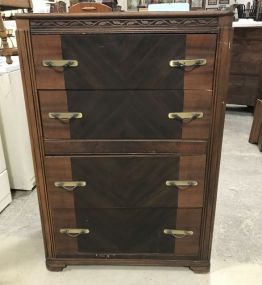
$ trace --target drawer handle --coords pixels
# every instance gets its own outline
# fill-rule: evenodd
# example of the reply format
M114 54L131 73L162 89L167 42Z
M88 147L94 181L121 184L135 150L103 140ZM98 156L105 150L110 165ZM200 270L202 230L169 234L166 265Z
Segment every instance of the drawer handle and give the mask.
M192 231L184 230L168 229L164 229L164 234L174 236L172 237L179 238L183 238L187 236L191 236L195 233Z
M42 63L43 66L46 67L65 67L63 68L72 67L77 67L78 65L78 61L76 60L43 60Z
M199 67L205 65L206 65L207 61L206 59L192 59L188 60L184 59L185 60L170 60L169 62L169 66L175 68L185 69L187 67L191 67L191 71L192 70L197 67Z
M168 114L168 118L171 119L182 121L185 123L188 123L196 119L204 118L203 117L203 112L179 112L175 113L170 113Z
M63 122L68 122L72 119L79 119L83 117L82 113L78 112L52 112L48 114L49 118L53 119L57 119Z
M95 7L84 7L80 10L87 11L93 11L98 9Z
M54 183L55 187L60 187L68 191L72 191L76 189L78 187L84 187L86 186L86 182L84 181L75 181L65 182L59 181Z
M59 232L62 234L65 234L71 237L75 238L79 236L80 235L84 234L88 234L90 233L89 229L84 229L68 228L63 228L62 230L61 228Z
M181 181L170 180L166 181L166 186L170 187L185 188L194 187L198 185L198 182L193 180Z

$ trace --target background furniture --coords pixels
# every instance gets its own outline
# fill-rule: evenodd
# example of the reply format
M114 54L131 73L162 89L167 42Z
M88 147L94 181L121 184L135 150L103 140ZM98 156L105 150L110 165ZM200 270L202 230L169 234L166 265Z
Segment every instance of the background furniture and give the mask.
M39 197L48 269L58 271L71 264L114 264L188 266L196 272L209 272L212 235L216 198L227 88L229 52L231 36L232 12L219 12L153 13L131 13L22 15L18 16L18 38L23 66L23 78L37 178L37 188Z
M70 7L69 8L69 12L72 13L94 12L112 12L112 8L111 8L106 5L98 3L84 2L80 3L78 3Z
M9 204L10 204L12 200L11 195L10 187L8 177L8 173L7 173L5 160L2 143L1 138L1 134L0 136L0 212Z
M254 117L250 134L249 141L249 142L254 144L258 144L260 151L262 151L262 100L257 100L254 115Z
M18 58L16 57L12 65L0 65L0 72L0 130L2 138L10 182L11 189L30 190L34 189L35 184L35 177L32 158L30 138L29 137L28 124L26 114L23 90L20 68Z
M231 63L229 82L229 87L227 101L228 104L237 104L251 106L255 106L256 100L262 97L262 22L260 27L256 27L258 24L251 21L254 26L248 26L234 27L234 34L232 50Z
M32 8L32 1L30 0L0 0L0 38L2 42L1 45L0 52L0 56L5 56L7 64L12 64L12 60L11 56L15 56L18 55L18 51L16 47L9 47L8 38L8 34L4 26L4 23L2 18L1 11L9 10L22 9L28 9L30 12Z

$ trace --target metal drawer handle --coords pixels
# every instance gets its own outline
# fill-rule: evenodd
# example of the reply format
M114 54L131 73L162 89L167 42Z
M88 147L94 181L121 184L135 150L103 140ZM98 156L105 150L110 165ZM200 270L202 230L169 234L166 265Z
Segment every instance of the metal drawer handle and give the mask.
M194 187L198 185L198 182L193 180L181 181L172 180L168 180L167 182L166 180L166 186L170 187L185 188Z
M175 68L186 69L184 68L189 67L193 68L191 70L197 67L199 67L205 65L206 65L207 61L206 59L191 59L189 60L186 59L182 60L170 60L169 62L169 66Z
M195 233L192 231L184 230L168 229L164 229L164 234L170 235L176 238L183 238L187 236L191 236Z
M61 228L59 232L62 234L65 234L73 238L75 238L79 236L80 235L84 234L88 234L90 233L89 229L85 229L69 228L63 228L62 230Z
M73 181L67 182L59 181L54 183L55 187L60 187L68 191L72 191L78 187L84 187L86 186L86 182L84 181Z
M185 123L188 123L196 119L204 118L203 117L203 112L179 112L175 113L170 113L168 114L168 118L171 119L182 121Z
M68 122L72 119L79 119L83 117L82 113L78 112L51 112L48 114L49 118L53 119L57 119L63 122Z
M72 67L77 67L78 65L78 61L76 60L43 60L42 63L43 66L46 67L65 67L63 68Z

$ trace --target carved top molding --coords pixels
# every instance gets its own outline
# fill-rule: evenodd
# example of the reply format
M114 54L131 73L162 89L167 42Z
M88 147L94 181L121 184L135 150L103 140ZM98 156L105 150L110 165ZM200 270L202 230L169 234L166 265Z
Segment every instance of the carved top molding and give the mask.
M196 33L199 28L203 28L214 32L218 26L218 17L200 17L192 18L188 17L180 18L144 18L114 18L107 18L97 19L95 18L85 19L32 19L30 22L30 29L32 33L44 33L57 31L67 33L78 30L81 31L85 30L87 32L96 30L97 32L108 31L106 32L121 30L121 31L136 30L158 30L156 31L164 30L162 31L169 30L179 30L183 31L193 29L194 29Z

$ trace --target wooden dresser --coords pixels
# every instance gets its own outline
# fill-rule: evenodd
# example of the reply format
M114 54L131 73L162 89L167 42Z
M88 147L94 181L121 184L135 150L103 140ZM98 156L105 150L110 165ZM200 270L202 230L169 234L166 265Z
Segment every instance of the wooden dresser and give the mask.
M234 34L232 44L232 48L231 65L229 79L229 86L227 100L227 104L234 104L245 105L255 107L257 99L262 99L262 26L258 27L234 27Z
M225 108L225 96L227 92L228 68L232 18L231 12L192 12L188 13L137 13L21 15L17 17L19 44L26 102L30 126L46 255L47 268L54 271L62 270L66 265L89 264L110 264L187 266L196 272L209 272L209 267Z

